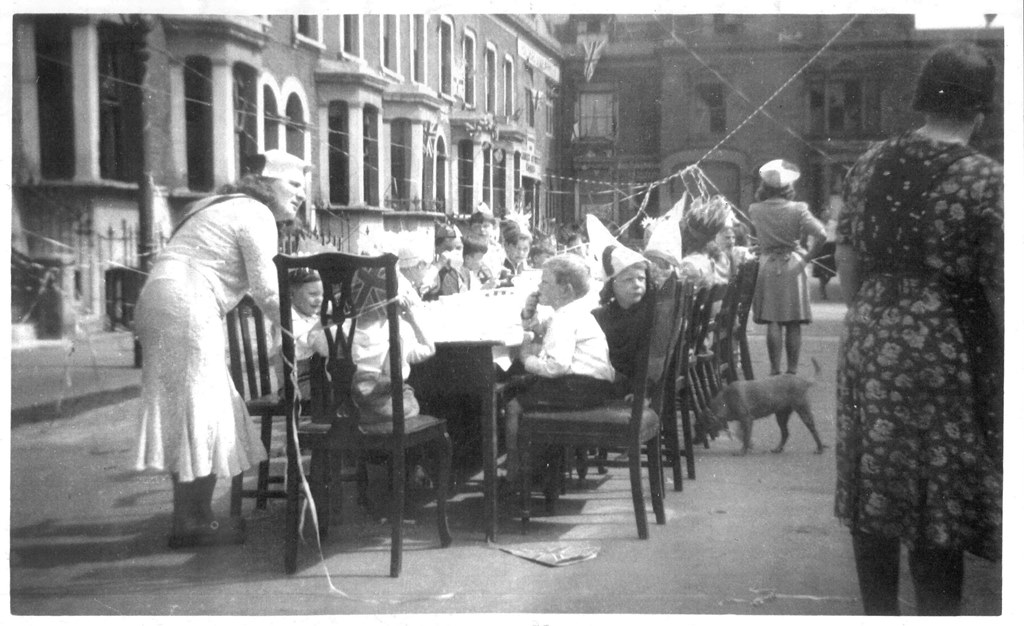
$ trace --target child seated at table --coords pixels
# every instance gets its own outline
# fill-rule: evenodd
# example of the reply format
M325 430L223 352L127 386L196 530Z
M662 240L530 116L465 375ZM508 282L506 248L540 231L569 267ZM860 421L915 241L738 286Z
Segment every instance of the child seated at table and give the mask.
M353 380L352 399L359 413L360 426L385 429L392 421L391 386L389 348L389 331L386 308L383 302L371 303L364 302L358 306L362 311L357 318L352 348L352 358L356 368ZM421 362L432 356L436 350L435 344L421 324L418 312L422 302L418 294L418 289L430 264L430 256L418 250L415 246L405 243L399 245L398 255L399 279L398 300L402 371L402 381L408 380L412 364ZM419 415L419 405L411 386L404 382L403 389L404 414L406 419Z
M292 305L292 332L294 337L295 369L300 397L307 400L310 396L310 358L315 354L326 356L328 352L328 343L320 319L320 310L323 299L323 288L320 275L316 270L305 268L290 270L288 275L290 296Z
M608 345L604 334L590 310L590 303L583 298L590 289L590 272L585 260L576 254L561 254L550 259L543 265L539 292L529 295L521 313L525 337L518 357L529 377L515 392L515 396L506 407L507 486L514 489L519 469L517 442L519 420L524 410L575 410L598 406L613 398L615 372L610 363Z
M489 245L487 240L474 236L467 236L463 242L463 264L459 271L462 282L462 287L459 291L468 291L495 288L497 282L492 271L484 262L484 258L487 254Z

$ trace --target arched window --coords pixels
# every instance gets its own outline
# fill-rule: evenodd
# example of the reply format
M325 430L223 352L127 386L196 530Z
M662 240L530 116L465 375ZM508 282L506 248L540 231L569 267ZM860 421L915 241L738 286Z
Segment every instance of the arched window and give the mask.
M285 109L286 121L286 151L291 154L305 159L305 134L306 128L304 107L301 100L298 95L293 93L288 98Z
M343 101L331 101L328 108L328 160L329 202L334 205L348 205L350 201L349 183L348 128L348 104Z
M279 148L279 137L280 117L278 113L278 106L276 97L272 88L268 85L264 85L263 90L263 125L264 129L263 138L263 151Z

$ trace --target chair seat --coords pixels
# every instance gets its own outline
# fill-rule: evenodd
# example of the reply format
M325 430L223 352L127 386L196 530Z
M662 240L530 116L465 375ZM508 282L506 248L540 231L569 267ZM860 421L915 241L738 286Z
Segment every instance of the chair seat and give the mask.
M617 437L628 438L628 431L631 415L631 404L623 400L614 403L589 409L574 411L542 412L524 412L520 428L529 430L531 439L536 442L555 440L562 436L578 441L582 437L599 439L603 441ZM641 441L647 441L659 432L660 419L656 412L649 407L645 407L640 423Z
M393 432L393 424L389 422L371 425L358 425L354 432L340 422L331 424L301 420L297 431L300 442L304 445L315 442L332 447L368 447L367 442L380 440L378 445L370 445L369 447L386 447L388 438ZM432 437L435 430L446 430L446 420L423 414L405 419L406 446L418 445L426 438ZM361 440L358 444L353 441L355 439Z
M260 397L245 401L247 409L251 415L263 416L261 415L284 416L287 412L287 407L283 399L276 393L271 393Z

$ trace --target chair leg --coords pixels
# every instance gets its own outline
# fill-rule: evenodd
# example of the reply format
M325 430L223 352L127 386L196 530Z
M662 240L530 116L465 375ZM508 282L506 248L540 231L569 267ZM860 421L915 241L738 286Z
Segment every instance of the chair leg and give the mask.
M532 456L528 439L524 440L520 431L520 436L517 446L519 457L520 506L521 508L521 530L522 534L526 534L528 529L530 517L530 502L531 472Z
M230 517L241 517L243 480L244 473L240 472L238 474L232 477L230 500Z
M681 427L683 438L683 447L686 460L687 474L687 478L691 480L695 480L695 464L693 448L693 439L691 419L691 410L695 410L695 405L692 395L692 390L688 385L685 390L686 397L680 403L680 409Z
M267 505L267 495L269 488L269 459L266 461L261 461L258 465L257 473L256 506L257 509L265 509ZM263 415L261 418L261 440L269 456L271 443L273 419L271 415Z
M293 445L289 440L288 444L286 478L285 532L284 543L284 560L286 573L293 574L297 568L297 561L299 522L300 487L298 475L299 469L297 449L296 451Z
M674 488L675 491L683 491L680 442L677 418L677 412L674 407L670 415L666 414L662 420L662 432L666 443L665 448L668 452L668 456L672 467L672 473Z
M647 444L647 450L648 470L652 504L657 524L662 525L666 522L664 503L664 478L662 460L662 452L660 444L660 435L656 435Z
M449 435L445 432L443 437L437 441L435 448L439 456L438 463L439 470L437 490L437 521L441 547L448 547L453 542L448 523L446 504L448 496L452 459L452 443Z
M643 492L643 482L641 473L642 469L641 451L639 445L635 446L631 445L628 454L629 457L628 462L632 495L638 533L640 539L644 540L648 539L648 531Z
M754 374L752 366L750 351L745 327L741 329L741 333L739 339L740 346L741 364L744 380L754 380Z
M403 449L391 450L389 466L391 479L391 505L390 510L392 538L390 576L395 578L399 577L402 566L403 535L405 494L405 453Z

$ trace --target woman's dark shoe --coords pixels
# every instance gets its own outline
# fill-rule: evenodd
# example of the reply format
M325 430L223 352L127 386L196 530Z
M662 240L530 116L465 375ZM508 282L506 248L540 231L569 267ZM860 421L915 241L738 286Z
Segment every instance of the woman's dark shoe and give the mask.
M168 544L171 549L219 546L224 545L236 545L244 543L246 526L244 519L231 517L224 521L215 520L205 523L192 522L186 523L174 529L169 539Z

